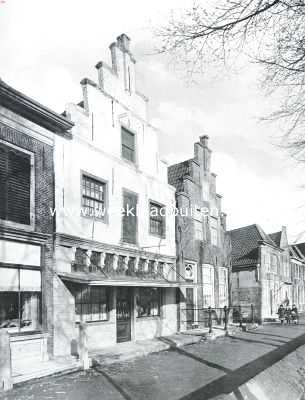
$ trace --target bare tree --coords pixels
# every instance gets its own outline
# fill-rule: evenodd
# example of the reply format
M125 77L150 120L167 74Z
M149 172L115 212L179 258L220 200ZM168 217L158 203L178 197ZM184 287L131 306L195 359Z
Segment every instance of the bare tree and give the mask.
M251 61L257 62L264 67L263 87L269 95L279 92L282 100L280 108L265 118L271 120L280 121L285 133L283 138L286 146L294 157L305 162L305 12L305 0L214 0L209 7L206 0L201 4L195 4L179 16L173 15L166 26L158 30L157 34L161 39L160 52L168 52L179 57L186 65L186 70L191 74L203 71L206 65L219 65L219 62L231 67L240 55L250 57Z

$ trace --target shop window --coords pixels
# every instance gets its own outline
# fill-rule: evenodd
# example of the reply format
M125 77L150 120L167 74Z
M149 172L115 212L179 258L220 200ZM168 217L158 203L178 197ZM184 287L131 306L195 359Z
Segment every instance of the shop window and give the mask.
M3 220L30 226L31 222L31 174L32 170L31 163L31 155L27 153L17 150L14 148L0 143L0 219Z
M165 237L165 206L162 205L154 202L150 202L149 206L149 210L150 216L149 214L150 222L150 234L155 235L159 237Z
M0 267L0 274L1 278L0 287L0 329L7 329L10 333L30 331L36 331L41 329L41 275L40 271L17 268L4 268Z
M99 286L75 285L71 285L69 288L74 296L75 300L75 306L76 322L84 321L85 322L103 321L108 320L109 316L108 297L108 288Z
M93 178L86 175L82 175L82 213L84 216L91 217L104 220L105 218L106 183Z
M137 297L137 318L144 317L152 317L160 315L160 299L161 293L159 288L140 288Z

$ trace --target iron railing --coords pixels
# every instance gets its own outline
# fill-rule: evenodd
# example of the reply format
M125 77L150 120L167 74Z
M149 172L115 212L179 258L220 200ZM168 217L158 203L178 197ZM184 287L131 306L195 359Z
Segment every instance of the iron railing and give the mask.
M191 308L189 307L181 309L181 318L180 322L185 322L188 328L195 326L199 328L209 328L209 332L212 332L212 327L222 328L227 331L229 323L237 324L241 326L245 323L255 323L259 322L259 313L257 308L252 304L248 306L237 306L218 308L213 307L201 308Z

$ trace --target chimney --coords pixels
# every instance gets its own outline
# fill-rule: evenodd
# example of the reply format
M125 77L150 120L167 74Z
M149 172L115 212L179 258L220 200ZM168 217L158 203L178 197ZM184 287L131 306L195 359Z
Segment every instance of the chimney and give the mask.
M130 38L124 33L117 37L117 43L119 48L124 52L129 52L130 50Z
M199 137L199 142L195 143L194 148L194 152L196 160L198 161L205 172L209 172L210 170L211 151L208 147L209 136L207 135L203 135Z
M132 55L130 51L130 38L124 33L117 37L116 42L114 42L110 45L112 64L112 70L116 73L123 84L125 90L129 92L130 94L135 91L135 60Z
M209 136L207 135L203 135L201 136L200 137L200 142L203 147L208 147Z

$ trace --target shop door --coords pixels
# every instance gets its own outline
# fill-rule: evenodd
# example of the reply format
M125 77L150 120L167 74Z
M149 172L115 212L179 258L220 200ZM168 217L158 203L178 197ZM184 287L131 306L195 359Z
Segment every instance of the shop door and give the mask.
M187 329L191 329L193 324L194 324L194 316L195 312L194 307L194 292L193 288L186 288L186 313L187 325Z
M116 305L117 331L117 343L121 342L130 341L131 339L131 292L130 288L119 287L117 288Z

